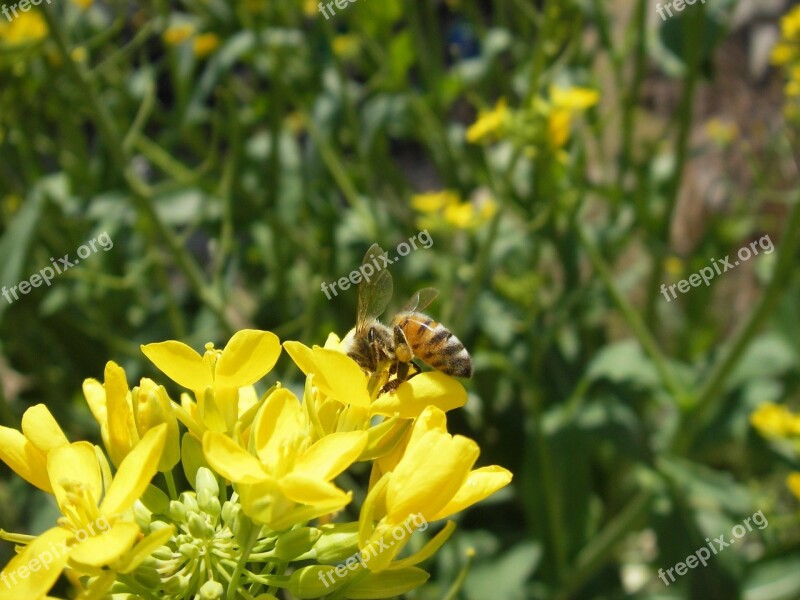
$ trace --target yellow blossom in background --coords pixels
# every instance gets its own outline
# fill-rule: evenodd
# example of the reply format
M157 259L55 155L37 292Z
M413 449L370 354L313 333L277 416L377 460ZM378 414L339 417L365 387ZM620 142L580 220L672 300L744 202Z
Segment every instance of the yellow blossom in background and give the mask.
M800 416L793 413L784 405L767 402L758 407L758 409L751 414L750 421L754 428L756 428L761 435L768 438L782 438L794 435L800 435Z
M506 131L511 115L505 98L500 98L493 109L486 111L484 110L480 111L478 117L474 123L467 129L466 136L467 142L475 144L494 141L501 138L505 135Z
M205 58L216 50L221 43L220 37L213 33L202 33L193 39L193 53L199 58Z
M83 46L77 46L70 51L70 56L74 62L79 63L83 63L87 61L88 55L86 48Z
M419 194L412 196L411 201L411 205L416 211L429 214L441 212L445 207L457 204L462 200L457 192L450 190L442 190L442 191Z
M175 46L183 43L190 39L195 34L195 28L190 24L184 23L169 26L163 33L163 40L169 45Z
M9 22L4 18L0 19L0 42L11 45L17 45L35 42L46 37L48 33L46 22L39 12L35 11L28 12L20 12L18 17Z
M462 201L460 196L457 192L449 190L419 194L411 197L411 207L423 215L418 221L419 229L435 229L448 228L464 230L474 229L490 220L497 213L497 203L485 190L477 190L470 200Z
M94 4L94 0L71 0L73 4L74 4L84 10L88 9L89 8Z
M306 17L313 17L319 13L318 4L318 0L301 0L303 8L303 12ZM249 0L252 1L257 1L255 0Z
M800 55L800 6L796 6L781 19L781 39L774 47L771 54L771 63L782 68L786 77L786 84L784 88L785 101L783 108L783 114L789 120L796 120L800 115Z
M556 149L563 148L569 139L572 127L572 120L574 114L584 111L593 106L599 101L599 92L590 89L579 87L564 88L556 86L550 86L549 93L548 138L552 147Z
M795 471L789 474L786 479L786 484L789 489L796 498L800 501L800 472Z
M721 147L729 146L739 135L739 129L735 122L723 120L719 118L711 118L705 125L704 129L709 138Z
M670 275L675 276L679 276L683 271L684 266L682 260L676 256L672 255L665 258L663 264L664 270Z
M360 37L356 34L352 33L336 35L332 41L332 52L338 57L345 60L352 59L358 55L360 48Z

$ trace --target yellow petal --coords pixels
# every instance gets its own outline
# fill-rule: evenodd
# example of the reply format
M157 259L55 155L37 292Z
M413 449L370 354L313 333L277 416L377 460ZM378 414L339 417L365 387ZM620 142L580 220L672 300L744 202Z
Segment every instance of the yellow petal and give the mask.
M96 421L103 426L107 421L107 417L106 394L103 385L96 379L89 378L84 380L83 387L83 392L92 413Z
M49 493L53 491L47 473L47 456L20 432L11 428L0 426L0 459L18 475L33 485Z
M510 483L512 476L511 472L499 466L494 465L477 469L471 472L462 486L450 502L432 517L435 520L443 519L464 509L486 498Z
M455 495L461 487L479 454L479 448L475 442L462 436L452 436L436 431L427 432L416 444L407 449L406 454L393 472L387 488L387 510L391 523L396 523L415 513L420 513L429 521L429 517L439 512Z
M297 341L285 341L283 346L292 359L305 375L314 374L314 384L325 393L330 395L330 389L322 373L318 372L319 371L314 353L312 349Z
M135 523L117 522L107 531L80 542L72 549L70 556L70 562L82 566L100 568L112 564L124 556L134 545L140 532L139 528Z
M146 536L143 540L136 544L130 553L124 557L124 561L119 568L119 572L124 573L129 573L133 571L143 562L154 553L153 552L161 546L166 544L175 532L175 525L169 525Z
M139 440L135 425L129 394L129 390L124 370L111 360L105 366L104 381L107 407L109 444L108 450L112 463L118 466Z
M294 437L299 433L306 430L306 423L299 401L293 393L285 388L281 388L272 393L259 410L254 422L253 439L255 450L261 463L271 466L279 462L284 452L284 444L286 439Z
M61 446L53 449L47 456L47 471L59 506L65 515L66 499L66 492L64 485L70 486L76 483L88 491L92 502L96 505L102 493L102 476L93 445L87 442L77 442L66 446Z
M325 481L329 481L337 476L351 465L359 456L366 446L369 434L365 431L354 431L350 432L334 433L321 439L312 445L295 463L295 472Z
M44 404L38 404L27 409L22 418L21 429L25 436L40 450L45 453L49 452L52 448L63 445L69 444L69 441L56 421L48 409Z
M372 413L387 416L398 415L401 419L417 418L427 406L432 405L445 412L466 405L467 395L465 388L456 379L437 371L422 373L401 384L397 389L392 392L381 395L372 405Z
M203 449L205 457L209 464L215 471L231 481L244 484L251 484L261 482L267 477L258 459L239 446L230 438L218 432L207 431L203 438Z
M170 340L164 342L142 345L141 350L153 364L172 380L185 388L193 390L201 390L213 385L212 374L209 368L203 361L200 355L187 345L177 341Z
M342 508L351 500L351 493L343 491L331 483L298 474L289 474L278 481L279 488L286 497L296 502L310 505L335 503Z
M214 375L216 384L225 387L240 387L253 384L269 372L275 364L281 352L281 347L278 337L271 332L247 329L238 332L229 340L215 366Z
M60 527L54 527L38 536L19 554L13 557L0 574L0 580L5 583L0 586L0 600L14 600L43 598L54 584L60 575L69 557L69 550L65 544L72 536L72 532Z
M138 444L125 458L120 465L107 492L100 506L100 511L108 515L115 515L123 512L132 506L135 501L141 497L156 472L160 458L164 448L167 430L166 425L161 424L147 432Z
M331 396L343 403L367 408L370 404L366 375L354 360L345 354L338 351L315 347L313 351L318 367L329 387Z

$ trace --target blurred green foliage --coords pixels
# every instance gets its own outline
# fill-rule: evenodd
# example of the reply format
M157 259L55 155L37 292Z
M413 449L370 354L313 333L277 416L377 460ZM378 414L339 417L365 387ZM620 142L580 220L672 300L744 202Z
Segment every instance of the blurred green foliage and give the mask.
M715 52L730 39L727 17L736 2L697 3L665 23L648 20L652 2L359 0L327 19L306 1L96 2L57 0L0 27L0 172L2 284L11 287L105 231L114 245L12 303L0 300L1 421L16 428L25 406L45 402L73 437L98 437L80 393L83 378L99 376L109 358L123 365L132 380L148 372L139 344L177 338L199 349L209 340L222 344L237 328L256 327L311 345L352 327L357 293L351 288L328 301L319 286L349 274L372 242L392 248L426 227L435 242L393 264L397 307L415 290L431 284L443 293L430 311L464 341L476 361L467 409L450 418L485 449L480 462L501 464L516 473L513 489L464 515L457 537L441 552L432 581L413 598L740 598L770 600L800 597L800 530L796 502L782 483L790 470L800 470L796 455L757 437L748 416L763 401L797 403L800 380L797 167L780 126L765 124L762 146L741 134L721 143L741 149L744 166L722 168L725 208L698 210L701 234L693 239L676 225L695 156L716 151L696 109L700 89L719 79ZM53 518L54 508L12 476L0 482L2 529L40 531ZM760 509L770 523L666 588L657 575ZM768 234L776 249L668 303L659 290ZM676 94L674 109L654 115L643 103L653 72ZM566 111L555 97L559 90L598 90L599 102ZM487 138L471 144L466 133L479 116L495 120ZM459 200L434 210L415 194L444 190ZM284 355L273 378L299 386L300 375ZM455 587L469 547L477 552L465 580Z

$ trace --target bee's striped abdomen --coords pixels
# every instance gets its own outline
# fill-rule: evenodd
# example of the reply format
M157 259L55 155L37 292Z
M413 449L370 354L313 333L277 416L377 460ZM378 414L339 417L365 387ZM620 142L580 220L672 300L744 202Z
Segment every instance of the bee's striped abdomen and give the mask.
M472 363L470 355L460 340L445 327L422 313L401 313L395 317L394 323L400 327L405 335L414 355L436 369L448 375L469 378L472 373Z

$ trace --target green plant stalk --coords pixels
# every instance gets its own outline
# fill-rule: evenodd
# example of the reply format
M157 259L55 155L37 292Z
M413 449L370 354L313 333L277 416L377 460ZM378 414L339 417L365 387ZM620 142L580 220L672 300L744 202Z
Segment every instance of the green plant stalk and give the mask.
M686 405L686 393L683 388L675 378L666 358L640 316L633 308L616 286L609 267L587 235L582 225L576 224L579 239L589 259L614 303L644 350L652 360L663 384L678 401L678 405Z
M675 168L674 177L666 194L667 205L663 215L657 217L657 222L654 227L659 243L668 244L671 225L684 175L689 152L689 144L693 121L693 111L700 66L700 54L699 49L704 33L702 26L706 6L700 4L687 16L688 22L687 63L688 71L684 80L683 92L678 111L678 131ZM647 297L644 314L647 322L655 322L655 308L659 293L659 284L663 276L663 261L655 260L647 290Z
M781 241L773 274L758 302L734 336L731 342L713 366L690 411L685 414L683 424L679 429L672 447L676 453L684 453L688 451L695 436L720 410L725 400L724 387L725 382L763 322L779 300L792 271L796 266L795 258L800 240L800 193L797 200L792 204Z
M169 228L160 218L155 208L149 189L128 167L128 162L121 139L106 108L100 101L88 75L83 68L73 61L69 51L64 33L50 6L44 4L42 11L52 36L68 72L85 96L115 168L122 173L130 188L135 204L166 244L177 264L186 277L192 290L214 314L222 328L229 334L234 330L225 313L224 307L219 297L208 289L202 272L184 246L178 241Z
M460 591L463 587L474 559L475 553L474 549L469 548L466 554L466 560L452 584L443 597L442 600L457 600L457 597Z
M627 505L579 552L573 569L568 580L555 596L555 600L568 600L574 597L574 593L600 568L609 561L613 559L612 547L620 541L639 521L646 513L649 507L652 495L651 491L641 491L629 501Z

